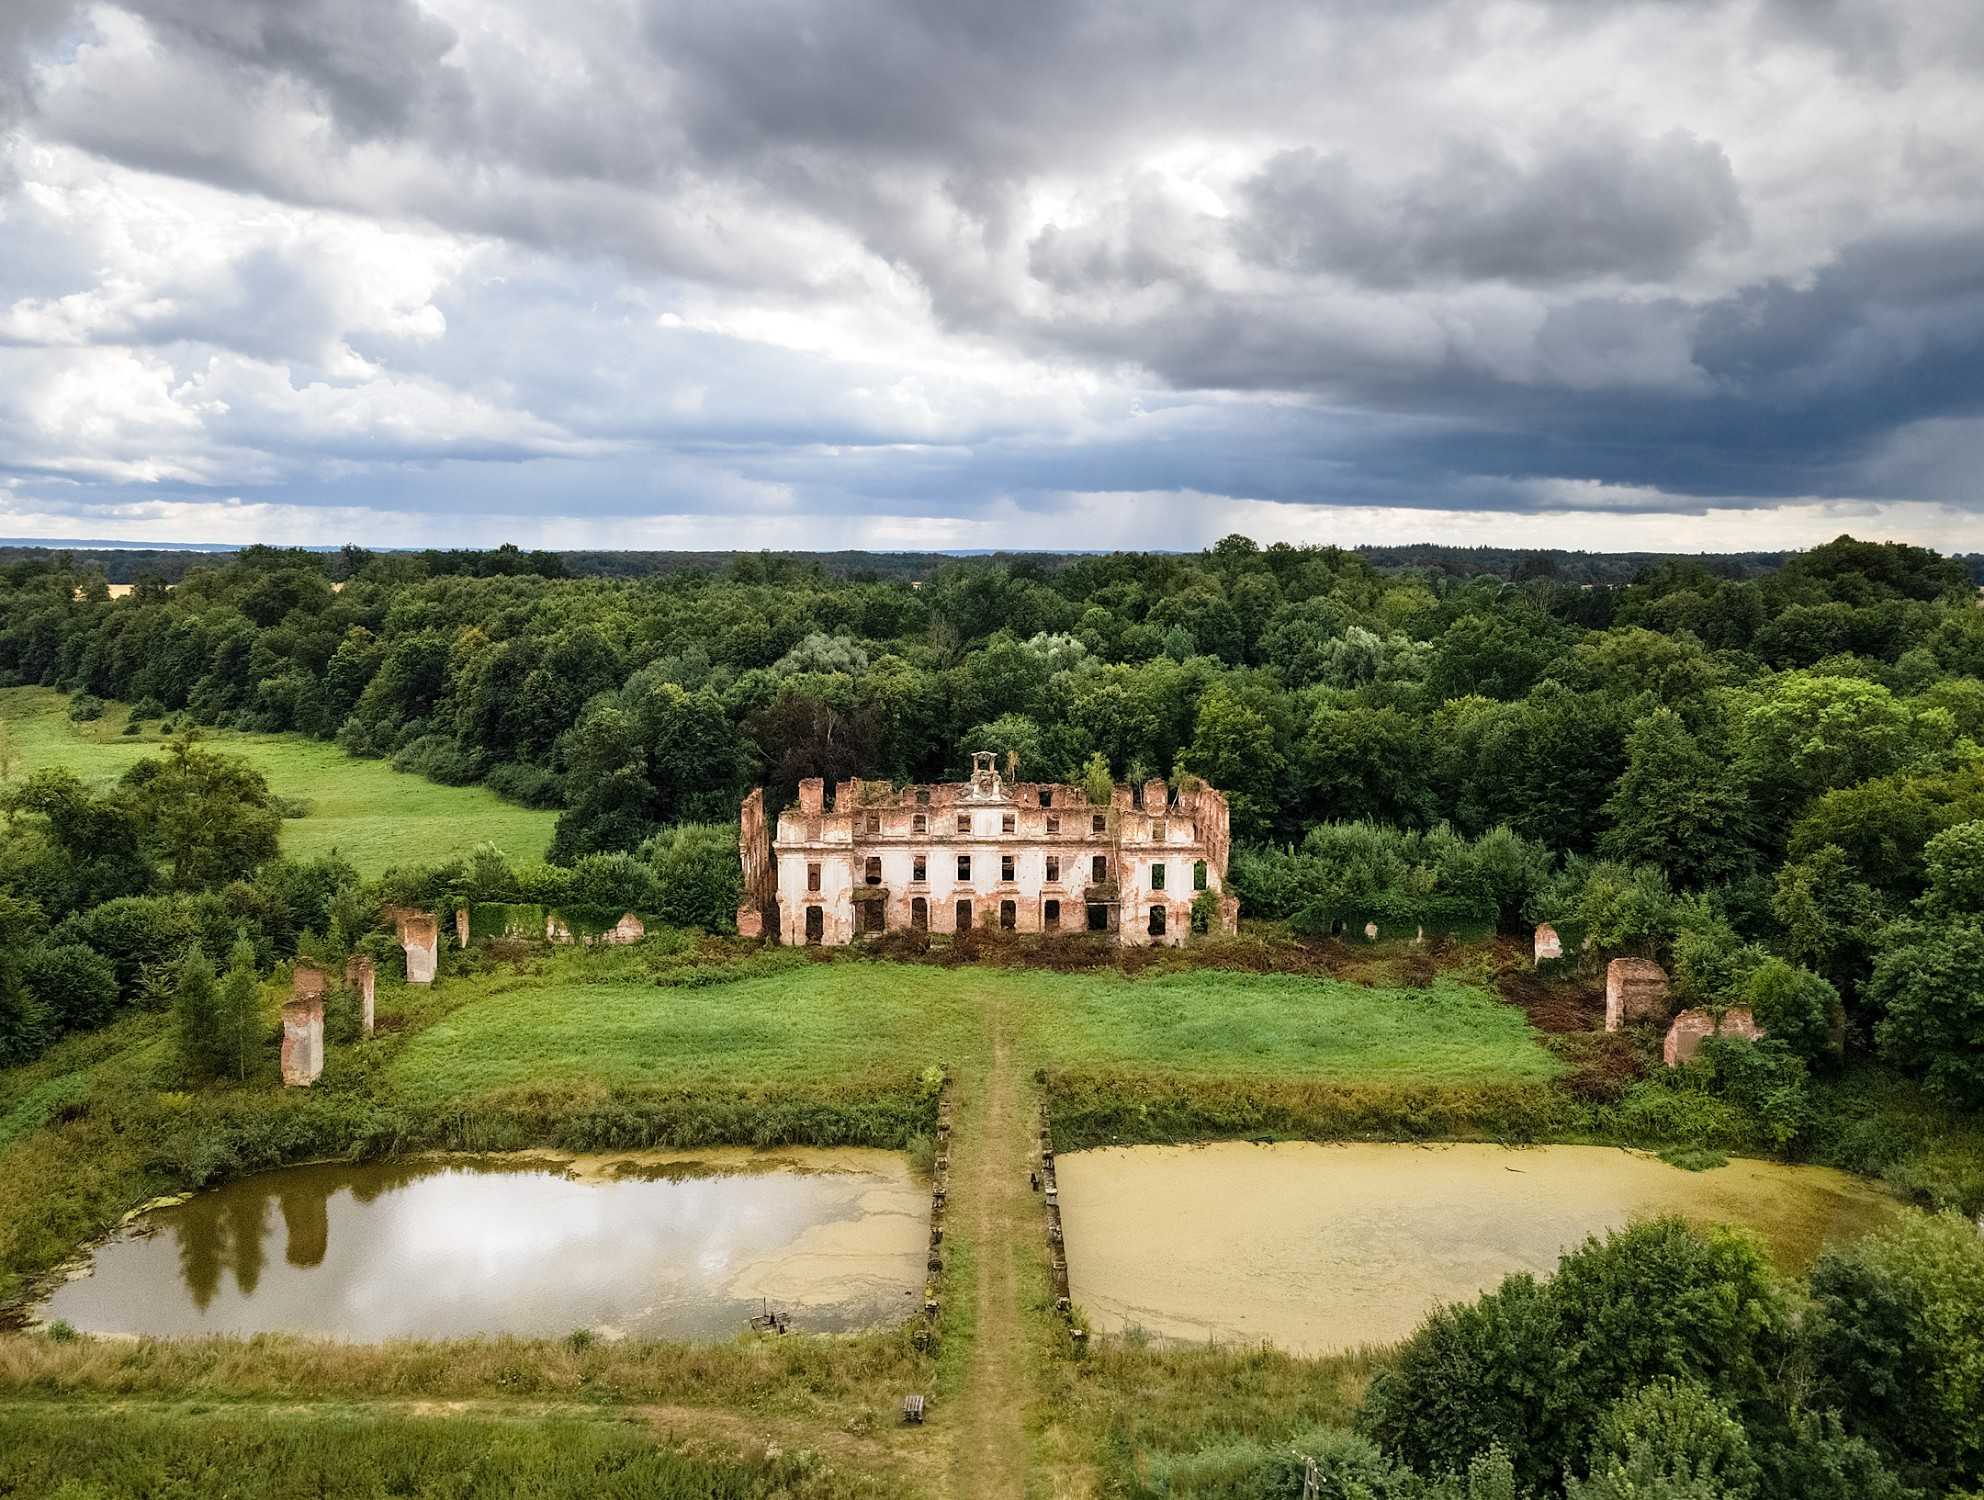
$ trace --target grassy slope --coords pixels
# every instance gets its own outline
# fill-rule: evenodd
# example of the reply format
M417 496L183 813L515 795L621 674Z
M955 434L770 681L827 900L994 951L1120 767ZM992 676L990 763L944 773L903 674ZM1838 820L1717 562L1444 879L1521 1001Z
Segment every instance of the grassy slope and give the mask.
M540 860L549 844L556 813L518 807L479 787L447 787L392 770L386 763L349 757L333 744L294 735L266 735L203 730L213 747L244 757L264 772L276 794L309 803L308 816L284 822L282 852L297 858L338 852L368 877L394 865L441 858L488 840L518 861ZM156 753L162 741L154 721L142 735L124 736L127 708L116 705L99 721L78 725L67 718L67 698L46 688L0 689L0 718L8 727L22 772L50 765L63 765L89 780L109 781L141 757Z
M1298 1076L1340 1082L1413 1081L1432 1084L1542 1081L1556 1075L1560 1065L1538 1045L1521 1012L1472 987L1442 983L1425 990L1371 989L1330 980L1202 971L1131 980L1111 973L1064 974L940 968L877 962L800 965L704 988L661 988L630 976L615 982L501 981L410 1041L393 1070L396 1083L423 1095L449 1096L502 1087L580 1079L604 1083L792 1082L914 1073L935 1062L971 1062L982 1005L995 995L1018 1012L1024 1063L1126 1068L1186 1075Z

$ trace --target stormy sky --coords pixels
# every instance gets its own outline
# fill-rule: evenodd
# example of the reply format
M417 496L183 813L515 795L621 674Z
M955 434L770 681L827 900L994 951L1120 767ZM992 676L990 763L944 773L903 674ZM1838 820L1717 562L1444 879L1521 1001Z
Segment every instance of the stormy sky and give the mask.
M1984 7L1975 0L1251 0L999 0L141 0L0 2L0 536L657 547L1197 547L1237 529L1263 539L1719 549L1803 544L1844 532L1984 549Z

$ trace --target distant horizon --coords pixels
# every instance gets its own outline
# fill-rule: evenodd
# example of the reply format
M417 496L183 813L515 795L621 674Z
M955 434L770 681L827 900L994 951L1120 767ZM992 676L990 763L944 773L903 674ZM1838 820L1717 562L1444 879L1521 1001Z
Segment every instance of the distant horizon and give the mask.
M1092 557L1124 552L1193 557L1207 548L1122 547L1100 548L788 547L676 548L654 547L522 547L521 551L565 556L592 553L664 556L747 555L766 554L798 556L869 555L888 557L938 556L963 558L1005 556ZM305 544L252 541L232 543L168 541L130 541L102 538L25 538L0 536L0 548L46 551L152 551L225 555L256 546L328 555L341 552L347 545L369 553L410 555L428 551L493 552L509 542L470 547L441 544L381 546L352 542ZM1604 548L1444 542L1430 537L1398 542L1301 545L1337 545L1350 552L1425 547L1450 551L1519 552L1599 557L1636 556L1746 558L1778 556L1810 550L1810 546L1733 549ZM1977 555L1936 548L1950 556Z

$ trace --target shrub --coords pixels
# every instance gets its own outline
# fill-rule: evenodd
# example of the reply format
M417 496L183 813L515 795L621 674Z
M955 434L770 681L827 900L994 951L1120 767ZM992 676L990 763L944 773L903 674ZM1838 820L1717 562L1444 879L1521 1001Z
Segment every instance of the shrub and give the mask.
M670 925L701 928L712 932L734 931L736 911L743 892L736 829L728 825L683 824L648 839L639 852L655 871L660 895L653 909Z
M1758 1489L1759 1471L1742 1425L1699 1383L1667 1379L1655 1382L1617 1401L1601 1419L1588 1462L1588 1479L1567 1479L1566 1500L1644 1500L1650 1496L1672 1495L1675 1500L1748 1500Z
M1984 1476L1984 1240L1962 1216L1948 1215L1910 1216L1877 1235L1823 1253L1809 1281L1815 1305L1808 1336L1823 1401L1837 1407L1848 1430L1867 1438L1909 1480L1927 1485L1975 1487Z
M483 769L482 760L476 752L465 750L454 740L440 735L425 735L411 741L394 753L390 762L395 770L421 775L440 784L456 786L471 784L480 779Z
M68 712L70 720L78 722L90 722L102 718L107 708L103 700L92 694L86 692L77 694L71 701Z
M173 962L196 937L198 929L185 899L171 896L133 896L116 898L66 919L51 936L57 944L83 943L106 958L114 965L119 989L127 1000L139 996L144 970Z
M1786 1150L1805 1133L1812 1122L1814 1111L1809 1091L1809 1074L1804 1060L1774 1038L1758 1043L1735 1037L1705 1038L1693 1068L1706 1075L1710 1089L1751 1116L1765 1143L1778 1153Z
M661 887L653 868L643 860L627 852L615 851L582 856L571 868L566 903L579 908L612 909L616 913L628 910L653 912L661 898Z
M499 796L527 807L542 809L556 809L564 806L564 782L561 776L545 768L513 762L502 762L493 767L484 779L484 784Z
M29 951L21 969L28 988L45 1009L54 1025L61 1030L81 1030L95 1027L110 1019L119 998L117 972L111 961L83 943L46 943Z
M1741 989L1758 1025L1770 1036L1806 1060L1837 1057L1843 1032L1843 1011L1838 993L1830 982L1809 971L1772 956L1750 972Z
M1589 1448L1609 1407L1631 1391L1661 1377L1697 1381L1720 1400L1740 1402L1760 1394L1789 1347L1789 1303L1755 1242L1734 1230L1696 1228L1670 1216L1635 1225L1562 1256L1557 1273L1547 1284L1519 1274L1470 1306L1441 1308L1401 1347L1396 1363L1376 1377L1363 1405L1362 1424L1384 1447L1424 1473L1460 1473L1473 1458L1498 1443L1510 1453L1523 1484L1551 1486L1570 1462Z

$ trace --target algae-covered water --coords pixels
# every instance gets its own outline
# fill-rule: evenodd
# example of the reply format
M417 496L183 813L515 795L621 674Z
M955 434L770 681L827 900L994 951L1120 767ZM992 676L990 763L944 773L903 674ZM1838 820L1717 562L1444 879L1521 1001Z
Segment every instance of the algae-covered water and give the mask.
M1487 1145L1221 1143L1201 1146L1104 1148L1063 1155L1056 1160L1073 1298L1103 1332L1135 1328L1176 1341L1269 1342L1294 1353L1319 1354L1399 1340L1438 1303L1471 1299L1514 1271L1552 1272L1562 1251L1638 1217L1665 1212L1754 1228L1782 1269L1802 1272L1827 1242L1862 1235L1906 1210L1875 1184L1829 1169L1744 1160L1704 1172L1686 1172L1647 1156L1605 1147L1562 1146L1515 1150Z
M359 1166L319 1165L261 1174L145 1214L92 1254L90 1274L61 1286L39 1311L83 1331L156 1335L287 1332L355 1340L500 1334L561 1336L583 1328L607 1337L729 1338L764 1304L789 1313L793 1331L845 1332L893 1321L919 1307L930 1201L900 1154L849 1150L723 1151L602 1157L461 1158Z

